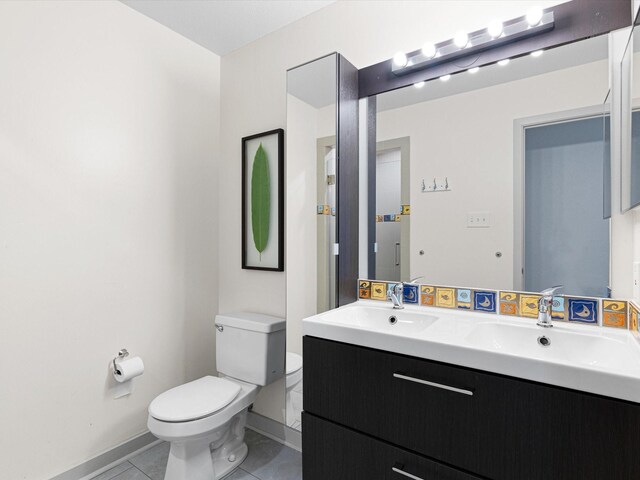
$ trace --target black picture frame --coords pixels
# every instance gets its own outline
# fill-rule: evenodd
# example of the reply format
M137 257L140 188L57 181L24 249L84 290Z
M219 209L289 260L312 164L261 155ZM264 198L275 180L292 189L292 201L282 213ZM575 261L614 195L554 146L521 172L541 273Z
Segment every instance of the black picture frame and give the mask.
M241 201L242 209L242 269L284 272L284 130L280 128L260 133L242 138L242 186L241 191L242 197ZM265 266L253 264L248 257L248 235L252 229L247 229L247 220L250 216L247 187L247 180L251 172L250 163L252 159L248 157L248 149L251 142L261 138L271 137L277 135L277 186L275 190L277 202L275 209L277 216L277 261ZM274 197L272 188L271 198L273 202Z

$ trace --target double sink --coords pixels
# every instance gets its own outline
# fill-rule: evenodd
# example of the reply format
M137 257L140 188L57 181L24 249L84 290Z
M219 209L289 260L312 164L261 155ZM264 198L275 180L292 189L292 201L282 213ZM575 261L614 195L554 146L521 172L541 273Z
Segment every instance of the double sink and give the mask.
M557 321L552 329L537 327L535 320L472 312L454 311L445 309L407 306L401 310L394 310L391 305L369 300L360 301L303 320L303 334L486 371L640 403L640 343L637 334L624 330L577 325Z

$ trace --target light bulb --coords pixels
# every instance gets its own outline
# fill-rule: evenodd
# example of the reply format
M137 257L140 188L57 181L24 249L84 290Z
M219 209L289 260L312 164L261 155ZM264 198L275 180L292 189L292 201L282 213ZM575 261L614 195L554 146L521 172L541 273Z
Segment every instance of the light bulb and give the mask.
M449 74L443 76L441 76L440 79L442 82L447 82L451 77L451 75Z
M416 83L415 82L414 87L418 89L422 88L425 84L425 81L421 81Z
M499 66L505 66L509 64L510 63L510 59L504 59L497 62Z
M401 67L403 67L407 65L408 60L406 54L402 52L398 52L394 55L393 60L393 62L396 66Z
M489 34L492 38L498 38L503 32L503 24L501 21L497 20L493 20L493 21L489 23L487 30Z
M469 69L468 68L468 72L472 74L474 74L478 72L480 68L478 67L473 67Z
M527 12L526 16L526 20L529 26L533 27L539 24L542 19L543 13L542 8L538 7L533 7Z
M466 32L461 31L457 33L456 34L454 38L454 44L461 49L468 45L469 40L468 36Z
M431 59L435 57L437 52L437 50L434 44L429 42L428 42L423 45L422 49L422 53L426 58Z
M536 50L538 51L534 51L529 54L533 57L539 57L543 54L543 50Z

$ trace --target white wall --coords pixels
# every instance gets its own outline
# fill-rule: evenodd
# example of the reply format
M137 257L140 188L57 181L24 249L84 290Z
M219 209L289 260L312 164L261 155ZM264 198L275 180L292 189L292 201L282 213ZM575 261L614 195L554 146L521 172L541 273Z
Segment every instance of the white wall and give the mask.
M514 120L550 113L601 105L608 89L608 63L605 60L442 98L379 113L377 120L377 140L382 141L409 136L411 144L411 241L410 277L424 276L427 283L501 289L513 289L513 231ZM448 178L452 191L447 193L425 194L421 193L421 181L430 182L433 177ZM467 212L491 212L491 228L466 228ZM488 68L475 75L492 75ZM500 259L494 255L498 250L504 254ZM515 61L536 61L526 57ZM426 255L418 255L418 250L424 250Z
M359 68L390 58L399 50L412 51L428 40L437 41L448 38L461 29L471 31L486 26L494 17L511 18L524 14L530 6L539 5L543 7L563 2L530 0L492 1L463 0L459 1L439 0L426 2L382 0L378 1L339 1L222 58L221 101L221 116L224 120L221 127L222 162L225 166L225 181L220 183L220 215L223 222L220 239L220 311L246 309L284 316L286 312L285 291L285 274L241 270L240 219L241 137L286 125L286 70L334 51L338 51ZM257 410L276 419L283 403L284 392L278 389L262 395ZM289 274L286 281L303 282L303 278L294 278ZM298 302L297 298L289 298L286 302Z
M6 479L43 479L52 477L146 431L148 403L160 392L196 377L215 372L213 318L217 310L217 258L219 87L219 57L116 1L4 2L0 2L0 347L2 362L0 370L0 477ZM113 400L109 361L123 346L144 359L146 370L129 398ZM239 242L239 226L233 237Z

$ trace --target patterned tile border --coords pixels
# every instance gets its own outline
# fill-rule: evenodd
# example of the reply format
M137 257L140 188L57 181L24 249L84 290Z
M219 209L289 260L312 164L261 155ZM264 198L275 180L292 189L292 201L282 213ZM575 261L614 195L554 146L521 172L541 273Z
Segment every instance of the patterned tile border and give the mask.
M404 301L408 304L491 313L536 319L538 314L539 294L527 292L501 291L418 284L404 284ZM629 329L640 333L640 307L630 301L569 296L555 296L553 300L552 315L553 321L567 321L573 323ZM394 286L395 282L359 280L359 299L387 300L387 291Z
M406 204L402 204L400 207L400 213L384 214L376 214L376 222L400 222L402 216L410 215L410 205ZM320 213L320 206L318 206L318 210Z
M335 216L336 212L335 207L332 208L328 205L318 204L317 207L317 214L320 215Z
M401 214L391 214L387 215L376 215L376 222L400 222L401 220Z

